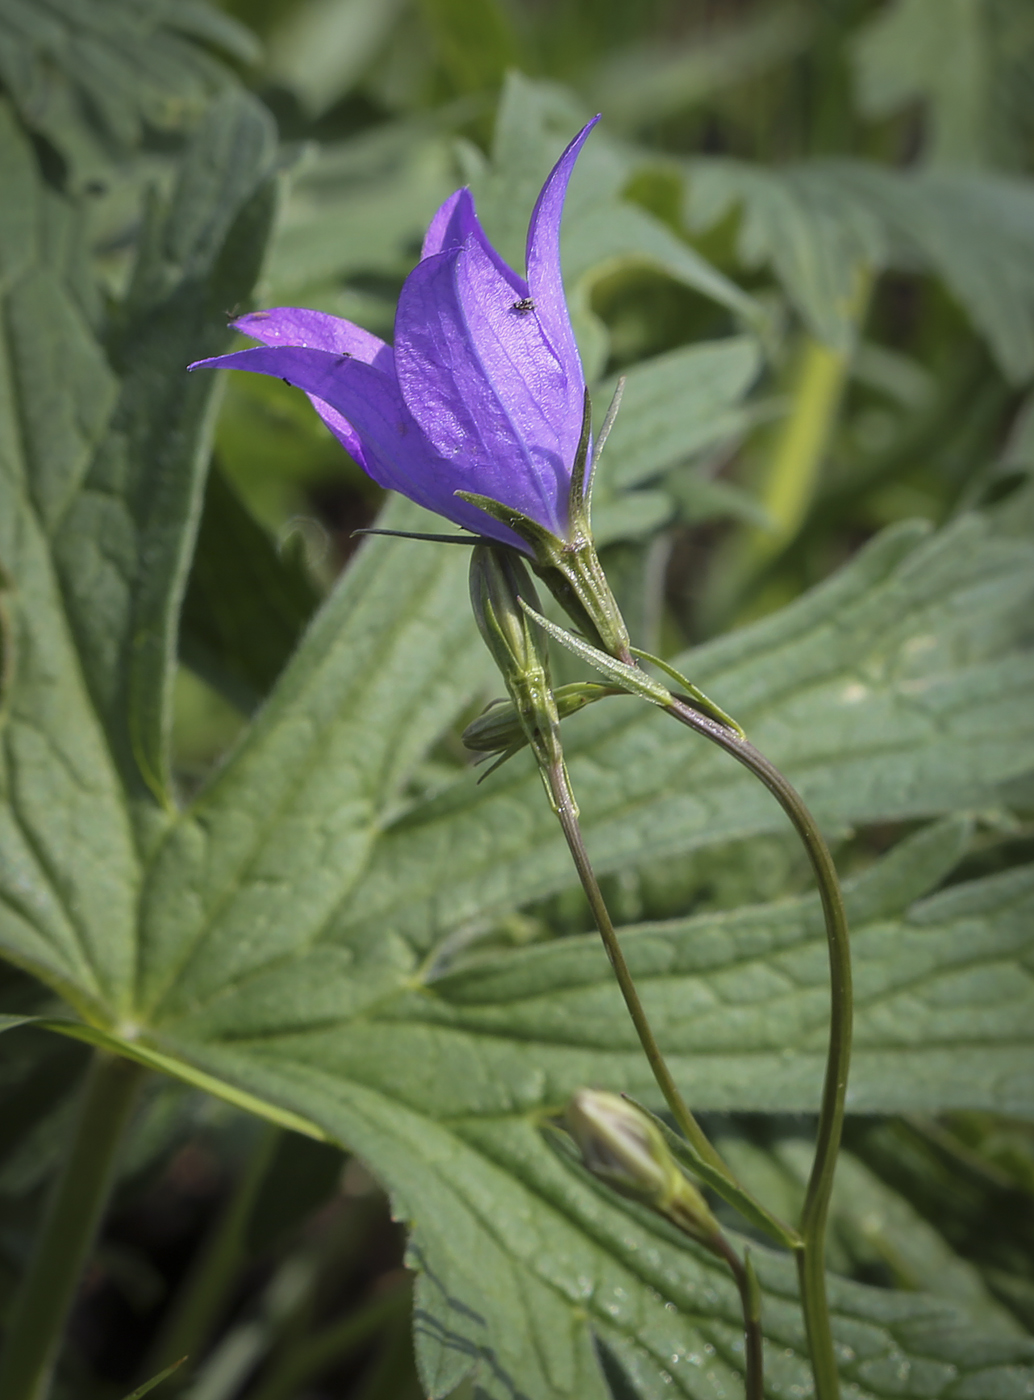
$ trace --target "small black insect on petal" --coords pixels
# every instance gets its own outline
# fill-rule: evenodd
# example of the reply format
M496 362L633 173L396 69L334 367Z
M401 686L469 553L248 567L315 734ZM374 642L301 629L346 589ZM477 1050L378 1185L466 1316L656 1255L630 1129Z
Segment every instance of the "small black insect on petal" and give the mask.
M512 304L511 309L514 312L520 314L526 314L534 310L535 304L534 299L530 297L523 297Z

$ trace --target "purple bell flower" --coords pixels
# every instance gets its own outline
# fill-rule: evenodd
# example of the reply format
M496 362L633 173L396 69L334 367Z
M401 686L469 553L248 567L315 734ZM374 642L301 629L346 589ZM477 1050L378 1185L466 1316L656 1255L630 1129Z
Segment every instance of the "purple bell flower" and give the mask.
M431 220L419 262L400 290L393 347L349 321L308 309L280 308L248 314L233 323L236 329L262 342L261 346L197 362L189 367L229 367L272 375L304 390L327 426L377 484L400 493L472 532L532 553L528 541L456 492L489 497L565 542L570 536L569 499L585 414L584 375L564 296L559 249L560 220L568 182L578 155L598 117L585 126L564 151L541 190L530 221L527 244L527 281L509 268L484 235L468 188L453 193Z

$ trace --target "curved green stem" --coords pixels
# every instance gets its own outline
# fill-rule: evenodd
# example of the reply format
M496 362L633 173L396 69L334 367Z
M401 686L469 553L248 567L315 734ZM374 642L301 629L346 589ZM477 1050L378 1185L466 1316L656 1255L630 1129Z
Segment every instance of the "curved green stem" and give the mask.
M52 1373L76 1289L112 1188L117 1152L140 1085L146 1073L142 1066L99 1049L93 1055L82 1091L73 1135L49 1200L34 1252L9 1317L0 1372L0 1394L7 1400L43 1400L49 1392Z
M750 742L676 698L665 709L677 719L724 749L759 778L782 806L806 848L818 886L826 925L831 985L831 1011L828 1056L816 1138L815 1156L807 1187L801 1223L802 1244L796 1255L802 1303L818 1400L838 1400L841 1391L830 1327L825 1270L825 1233L837 1156L841 1140L851 1047L853 999L848 926L837 874L828 847L806 805L788 780Z
M740 1293L744 1322L745 1346L745 1400L764 1400L763 1363L763 1336L761 1322L760 1292L748 1249L742 1261L724 1236L719 1236L712 1245L713 1250L726 1262L732 1273Z
M703 1132L677 1087L657 1042L641 1001L584 844L576 808L562 761L558 759L545 770L554 807L580 880L625 1003L654 1077L691 1150L692 1169L747 1218L767 1231L775 1241L791 1248L800 1248L801 1238L745 1190Z
M626 1004L650 1067L671 1111L697 1155L725 1185L734 1187L736 1195L746 1195L701 1129L678 1090L658 1046L640 1000L582 839L577 813L562 761L550 766L548 777L554 806L585 893ZM746 1400L764 1400L762 1340L759 1293L752 1268L741 1260L724 1236L718 1233L707 1245L729 1266L741 1296L745 1343ZM772 1220L772 1233L778 1238L785 1238L786 1228L755 1202L756 1210Z

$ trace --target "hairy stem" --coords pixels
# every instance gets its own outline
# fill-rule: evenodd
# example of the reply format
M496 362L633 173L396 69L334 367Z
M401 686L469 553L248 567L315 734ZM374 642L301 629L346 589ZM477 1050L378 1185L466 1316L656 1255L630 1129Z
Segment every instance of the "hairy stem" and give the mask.
M805 804L791 784L756 748L738 734L675 698L667 709L675 718L726 750L758 778L782 806L806 849L817 882L825 920L831 983L831 1009L829 1044L813 1165L809 1178L801 1222L802 1243L796 1254L802 1302L818 1400L838 1400L840 1389L829 1319L825 1270L825 1234L837 1156L841 1142L852 1033L852 986L848 924L835 867L826 843Z
M80 1278L111 1191L118 1148L146 1070L140 1065L98 1049L93 1055L82 1090L76 1122L59 1174L54 1184L35 1249L9 1317L3 1359L0 1365L0 1394L7 1400L42 1400L47 1395L62 1336Z

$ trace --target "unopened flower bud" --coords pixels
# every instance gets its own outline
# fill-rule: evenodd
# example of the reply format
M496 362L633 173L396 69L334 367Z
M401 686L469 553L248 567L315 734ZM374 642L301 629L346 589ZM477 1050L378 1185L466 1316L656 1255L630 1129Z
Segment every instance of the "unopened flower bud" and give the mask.
M639 1200L667 1218L700 1242L711 1245L721 1231L700 1191L684 1176L656 1125L634 1105L617 1095L581 1088L571 1097L565 1112L566 1125L579 1147L587 1169L623 1195Z
M504 678L522 677L531 671L541 671L549 678L544 646L518 599L523 598L537 609L539 605L536 592L528 571L515 551L490 545L478 545L473 549L469 576L471 601L478 628Z
M527 740L515 705L510 701L494 701L463 731L462 740L467 747L477 752L488 753L501 752L521 747ZM576 682L558 688L554 693L558 717L562 720L579 711L592 702L610 694L618 693L615 688L591 682Z

